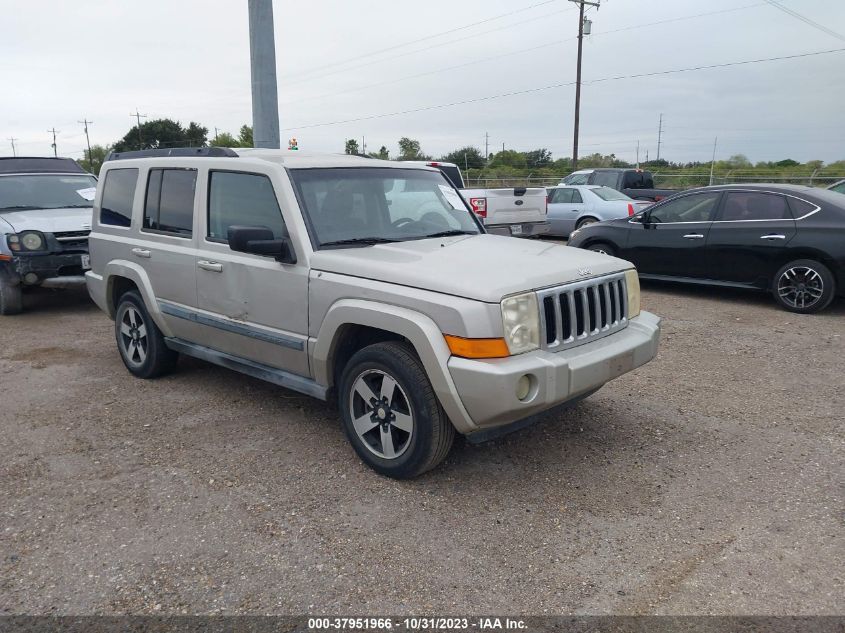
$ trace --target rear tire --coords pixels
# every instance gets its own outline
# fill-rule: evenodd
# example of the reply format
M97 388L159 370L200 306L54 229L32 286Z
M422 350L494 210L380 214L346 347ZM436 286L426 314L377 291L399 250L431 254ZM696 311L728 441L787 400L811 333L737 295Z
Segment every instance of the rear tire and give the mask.
M609 245L605 243L594 243L589 246L585 249L587 250L604 254L611 256L615 256L615 250Z
M599 220L595 218L591 217L584 217L579 220L576 224L576 230L580 229L591 224L599 222Z
M789 262L778 270L772 283L772 294L779 305L786 310L797 313L810 314L824 309L830 304L835 295L835 280L831 272L825 265L813 260L802 259Z
M136 377L147 379L158 377L171 371L175 368L178 358L178 353L166 347L163 335L150 316L140 295L135 290L124 293L119 299L115 315L115 336L119 352L126 367Z
M441 406L424 369L414 350L407 343L393 342L382 342L365 347L353 355L342 372L338 393L339 407L346 435L359 457L376 472L397 479L413 478L435 467L445 459L454 441L455 430Z
M0 315L12 315L21 313L23 309L22 290L20 284L12 284L4 280L0 280Z

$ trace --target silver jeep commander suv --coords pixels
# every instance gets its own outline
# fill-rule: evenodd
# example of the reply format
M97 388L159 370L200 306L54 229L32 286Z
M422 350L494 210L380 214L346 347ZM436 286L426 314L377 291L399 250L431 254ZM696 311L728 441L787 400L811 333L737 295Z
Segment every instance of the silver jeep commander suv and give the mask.
M638 278L630 263L590 251L487 234L449 181L437 169L352 156L314 155L276 150L206 148L113 154L103 167L95 201L88 286L93 299L114 321L118 349L129 372L150 379L174 368L178 353L190 355L323 399L336 398L346 434L361 459L379 473L398 478L413 477L436 466L447 455L456 431L480 440L524 424L525 417L589 395L610 380L651 360L658 350L659 318L641 311Z

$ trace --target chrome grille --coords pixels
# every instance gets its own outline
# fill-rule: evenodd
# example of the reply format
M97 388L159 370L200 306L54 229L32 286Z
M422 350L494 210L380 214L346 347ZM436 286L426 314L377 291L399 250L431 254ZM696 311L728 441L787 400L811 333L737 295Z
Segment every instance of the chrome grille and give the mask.
M541 325L541 348L551 351L561 351L606 336L627 326L627 290L624 272L538 291Z
M52 233L53 235L60 244L63 251L72 251L82 249L87 253L88 237L91 230L83 230L81 231L59 232Z

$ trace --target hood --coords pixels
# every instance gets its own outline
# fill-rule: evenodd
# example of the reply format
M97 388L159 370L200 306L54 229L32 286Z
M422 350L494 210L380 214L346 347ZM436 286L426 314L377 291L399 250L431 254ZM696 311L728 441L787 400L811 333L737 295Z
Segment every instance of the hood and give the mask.
M311 262L312 269L408 286L497 304L503 297L511 294L553 286L624 270L633 267L629 262L601 254L549 242L483 234L382 244L366 247L316 251Z
M92 221L92 208L57 208L55 209L21 210L0 212L0 218L12 226L13 230L18 233L27 230L35 230L47 233L90 230Z

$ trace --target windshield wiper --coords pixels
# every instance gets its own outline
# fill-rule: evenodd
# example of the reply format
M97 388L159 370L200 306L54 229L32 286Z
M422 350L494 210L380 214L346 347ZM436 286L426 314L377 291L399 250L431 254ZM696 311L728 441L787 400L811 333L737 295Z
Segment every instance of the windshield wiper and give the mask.
M330 246L357 245L367 246L384 243L393 243L401 240L391 238L379 237L372 236L374 237L367 237L353 238L324 242L320 244L321 247Z
M421 235L421 239L428 238L445 237L449 236L464 235L475 235L480 234L475 231L459 230L448 230L422 236Z

